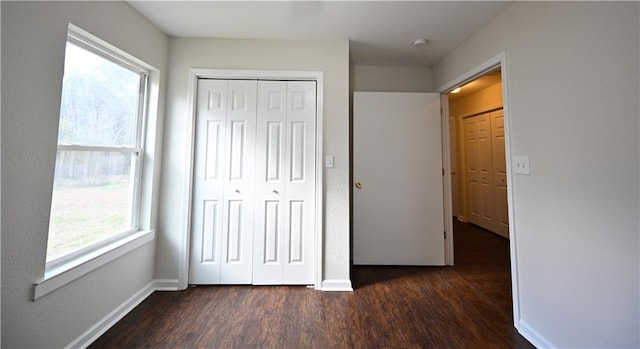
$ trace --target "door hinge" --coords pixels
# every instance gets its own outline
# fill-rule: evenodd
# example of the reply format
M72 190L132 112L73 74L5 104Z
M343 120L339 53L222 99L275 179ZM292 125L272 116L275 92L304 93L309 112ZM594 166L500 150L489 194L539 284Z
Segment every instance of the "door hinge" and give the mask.
M445 174L445 170L446 169L442 168L442 176L446 175Z
M444 239L447 239L447 235L445 230L444 233Z

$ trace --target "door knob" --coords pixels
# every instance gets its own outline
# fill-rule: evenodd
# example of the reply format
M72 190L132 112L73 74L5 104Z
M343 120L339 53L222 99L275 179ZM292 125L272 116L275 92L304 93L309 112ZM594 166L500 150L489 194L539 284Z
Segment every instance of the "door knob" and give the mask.
M278 194L278 191L274 189L273 191L272 189L272 193L277 194Z
M235 193L240 193L240 191L241 190L237 189L236 188Z
M358 189L361 189L362 187L362 182L359 180L358 179L355 183L355 187Z

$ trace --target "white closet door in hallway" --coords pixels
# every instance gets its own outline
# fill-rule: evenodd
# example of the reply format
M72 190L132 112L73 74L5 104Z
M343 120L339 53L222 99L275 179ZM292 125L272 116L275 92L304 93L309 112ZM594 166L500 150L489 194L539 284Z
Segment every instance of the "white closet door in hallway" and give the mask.
M312 284L314 261L315 185L315 141L316 95L315 82L256 81L250 80L214 80L200 79L198 85L196 135L193 188L193 204L189 284Z
M505 144L504 115L503 110L498 110L491 113L492 135L492 149L494 185L493 190L495 209L495 222L494 231L504 237L509 237L509 225L508 210L507 187L506 154Z
M488 113L464 119L467 163L467 180L469 200L469 221L473 223L489 229L493 226L494 221L493 212L493 196L491 192L493 180L492 173L492 160L490 124L490 114Z
M469 222L473 223L508 238L508 222L505 145L504 140L504 115L502 109L470 117L464 118L466 165L467 196L469 211Z

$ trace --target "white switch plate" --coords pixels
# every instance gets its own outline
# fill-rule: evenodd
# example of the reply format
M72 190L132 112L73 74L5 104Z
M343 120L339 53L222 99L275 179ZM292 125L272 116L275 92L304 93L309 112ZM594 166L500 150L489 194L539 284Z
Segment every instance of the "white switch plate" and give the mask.
M328 168L333 168L334 166L334 157L330 155L325 157L325 167Z
M530 165L529 156L514 156L513 159L514 169L514 173L516 174L520 174L529 175L530 173Z

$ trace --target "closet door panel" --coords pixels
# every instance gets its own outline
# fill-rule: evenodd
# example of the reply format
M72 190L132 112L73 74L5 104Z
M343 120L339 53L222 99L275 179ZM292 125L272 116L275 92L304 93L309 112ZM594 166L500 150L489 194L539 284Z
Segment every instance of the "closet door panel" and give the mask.
M478 139L478 123L476 118L471 117L464 119L465 145L466 165L466 177L468 209L469 222L476 224L481 224L482 209L481 194L480 173Z
M257 81L252 81L228 80L226 136L225 169L223 185L224 194L222 248L221 284L250 284L252 279L253 243L254 181L255 143L257 92Z
M286 223L284 233L284 284L313 284L314 253L313 249L314 243L315 192L316 172L315 164L316 94L316 82L301 81L287 83L287 111L285 153L286 172L285 187L284 219Z
M257 126L256 140L255 199L256 204L254 238L253 284L282 284L284 269L284 222L284 207L285 140L287 83L282 81L259 81L258 87Z
M227 82L219 80L199 80L196 110L196 140L194 165L191 248L190 261L189 282L200 284L215 284L220 283L221 264L221 240L224 193L224 179L222 173L224 166L225 142L225 128L227 105Z
M502 109L491 113L492 131L492 148L493 170L493 177L494 183L493 188L493 192L495 212L495 232L505 237L508 237L509 225L508 213L507 184L506 154L505 147L504 113Z
M478 121L478 147L479 165L481 200L481 220L480 225L488 229L492 229L493 223L493 196L492 177L493 173L492 168L492 144L490 118L490 114L486 113L475 117Z
M494 222L493 173L491 125L490 113L464 118L465 130L465 144L467 171L467 191L469 207L469 221L486 229L494 230Z

